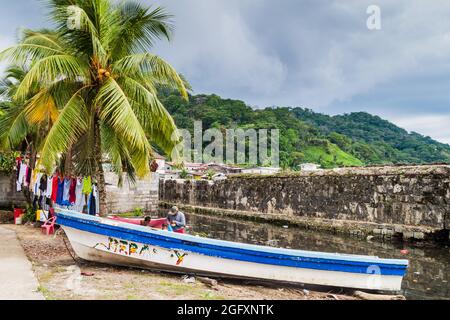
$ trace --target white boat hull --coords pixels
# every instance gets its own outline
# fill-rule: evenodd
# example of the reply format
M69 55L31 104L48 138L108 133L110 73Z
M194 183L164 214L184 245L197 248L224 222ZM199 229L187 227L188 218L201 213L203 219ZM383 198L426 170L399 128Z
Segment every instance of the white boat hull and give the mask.
M382 275L377 272L376 266L367 273L355 273L282 266L235 260L205 255L194 252L178 250L171 250L164 248L131 241L127 241L81 230L66 226L63 226L74 250L79 257L85 260L116 265L168 271L182 273L236 278L255 279L292 283L376 290L389 291L397 291L401 289L402 275Z

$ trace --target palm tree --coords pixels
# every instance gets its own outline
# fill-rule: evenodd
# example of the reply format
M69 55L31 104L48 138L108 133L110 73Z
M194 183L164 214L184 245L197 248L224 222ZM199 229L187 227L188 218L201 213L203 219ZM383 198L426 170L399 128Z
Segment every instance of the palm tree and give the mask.
M7 58L16 65L27 65L28 69L12 95L12 101L24 101L27 106L40 99L53 101L58 110L58 115L39 147L41 163L51 172L61 155L67 155L73 160L77 174L93 175L97 180L100 197L100 213L107 214L104 175L102 161L106 158L110 160L116 173L142 177L148 175L153 143L169 154L178 142L175 123L157 97L158 87L166 87L177 90L187 100L187 82L164 60L149 52L155 41L164 38L170 40L172 28L171 17L160 7L152 9L130 1L124 1L116 4L108 0L49 0L50 15L55 25L55 30L25 31L19 44L0 53L0 58Z
M49 92L44 97L43 92L36 86L34 90L29 94L27 98L22 101L12 101L19 84L24 78L28 71L27 66L10 66L6 71L5 77L0 80L0 98L2 101L0 104L0 109L2 113L0 120L0 150L10 151L15 149L25 141L27 145L27 150L31 151L32 157L34 160L37 152L36 147L41 143L43 138L57 119L59 112L55 104L53 97L54 92Z

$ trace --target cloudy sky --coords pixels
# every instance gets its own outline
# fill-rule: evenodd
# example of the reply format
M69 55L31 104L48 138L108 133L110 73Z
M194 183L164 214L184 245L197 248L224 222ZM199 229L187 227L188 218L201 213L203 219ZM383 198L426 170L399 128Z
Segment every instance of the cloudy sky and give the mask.
M255 107L278 106L303 106L323 113L338 114L355 111L365 111L379 115L403 127L432 137L443 142L450 143L450 18L450 1L444 0L252 0L140 0L151 5L161 5L174 15L176 29L172 43L161 43L154 49L189 79L196 93L216 93L223 97L240 99ZM2 3L0 15L0 49L14 43L18 31L22 27L34 28L46 25L45 8L42 0L15 0ZM366 9L373 3L381 8L381 30L369 30L366 23L369 16Z

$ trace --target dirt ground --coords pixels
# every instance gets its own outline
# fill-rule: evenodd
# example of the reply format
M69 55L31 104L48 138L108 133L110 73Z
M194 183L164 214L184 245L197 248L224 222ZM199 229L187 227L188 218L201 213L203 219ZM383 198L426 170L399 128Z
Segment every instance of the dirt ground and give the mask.
M208 299L225 300L229 299L250 300L347 300L356 298L336 292L318 292L300 288L266 286L254 284L244 284L240 281L219 280L217 285L213 286L204 283L196 279L146 270L135 269L90 263L79 259L74 260L69 252L68 248L73 252L67 239L61 229L53 236L47 236L41 233L40 229L30 226L3 225L15 231L28 257L32 263L34 271L40 284L39 289L47 299L56 300L64 299L89 300L139 300L152 299L156 300L177 299L199 300Z

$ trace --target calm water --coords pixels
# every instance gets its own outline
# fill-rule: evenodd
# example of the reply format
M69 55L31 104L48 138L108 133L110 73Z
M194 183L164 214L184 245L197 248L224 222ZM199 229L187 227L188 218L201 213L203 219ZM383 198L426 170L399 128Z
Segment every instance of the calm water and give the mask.
M187 214L188 232L217 239L286 248L339 253L370 255L378 256L382 258L393 258L408 259L411 264L403 281L403 294L410 299L450 299L450 248L446 246L418 245L398 243L384 243L363 241L349 237L326 234L315 231L304 230L296 228L284 228L262 223L256 223L244 221L192 214ZM399 252L403 249L407 249L410 253L405 256Z

